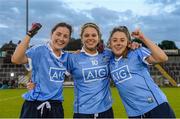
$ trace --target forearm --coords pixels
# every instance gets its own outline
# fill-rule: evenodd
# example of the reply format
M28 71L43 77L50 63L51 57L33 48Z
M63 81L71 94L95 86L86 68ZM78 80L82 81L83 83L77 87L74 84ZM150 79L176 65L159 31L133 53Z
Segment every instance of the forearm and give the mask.
M151 50L152 56L156 61L157 62L163 62L168 60L168 58L164 51L158 46L150 40L148 38L144 37L141 39L144 44Z
M26 53L25 53L27 49L29 47L30 39L30 38L27 34L24 39L17 47L13 55L12 56L11 61L16 64L23 64L28 62L26 55Z

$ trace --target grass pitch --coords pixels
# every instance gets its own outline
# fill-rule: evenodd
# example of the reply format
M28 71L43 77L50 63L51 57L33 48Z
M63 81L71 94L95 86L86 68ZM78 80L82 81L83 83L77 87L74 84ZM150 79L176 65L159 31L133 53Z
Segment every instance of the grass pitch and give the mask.
M8 89L4 90L0 90L0 118L18 118L20 113L21 108L23 101L23 100L21 97L21 95L27 90L23 89ZM176 116L180 118L180 88L162 88L163 91L166 95L171 106L175 112ZM65 101L63 102L65 117L68 118L72 118L73 112L73 88L64 88L64 97ZM112 96L114 101L113 106L113 107L115 118L127 118L126 113L119 96L117 91L116 88L111 88L112 92Z

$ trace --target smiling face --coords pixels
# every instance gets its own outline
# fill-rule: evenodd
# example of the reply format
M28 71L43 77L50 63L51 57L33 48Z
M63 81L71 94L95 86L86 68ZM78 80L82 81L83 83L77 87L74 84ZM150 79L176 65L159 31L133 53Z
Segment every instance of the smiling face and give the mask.
M70 30L66 27L58 26L60 27L57 27L55 31L52 33L51 40L51 44L53 51L60 50L67 46L68 42L69 44L70 36Z
M89 26L89 27L84 28L83 31L82 36L81 34L81 39L84 47L87 52L91 52L96 51L98 43L100 42L100 40L98 32L95 28Z
M121 56L127 51L127 47L129 42L127 37L125 33L123 32L117 31L113 33L110 39L110 46L112 50L112 51L115 55L116 57L120 57Z

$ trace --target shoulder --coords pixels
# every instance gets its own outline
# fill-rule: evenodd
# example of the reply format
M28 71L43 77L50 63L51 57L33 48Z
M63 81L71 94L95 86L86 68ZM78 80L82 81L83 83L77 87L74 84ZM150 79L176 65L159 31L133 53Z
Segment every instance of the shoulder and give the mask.
M148 54L150 54L151 53L149 49L145 47L142 47L138 48L134 51L138 52L142 52Z
M132 50L130 49L128 52L128 54L133 54L131 53L136 54L143 54L141 53L146 54L150 54L151 53L149 49L144 47L142 47Z
M28 50L37 50L35 51L39 50L43 50L48 48L47 47L45 44L40 44L42 45L36 45L29 48Z
M112 51L110 50L112 49L106 48L105 48L103 52L99 54L104 54L102 55L112 57L113 55Z

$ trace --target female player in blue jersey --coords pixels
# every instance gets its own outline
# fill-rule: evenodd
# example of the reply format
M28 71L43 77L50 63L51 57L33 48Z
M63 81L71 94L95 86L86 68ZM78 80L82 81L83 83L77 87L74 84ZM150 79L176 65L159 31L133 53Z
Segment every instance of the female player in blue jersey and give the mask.
M123 26L120 26L113 29L110 35L109 42L111 48L114 56L110 62L110 68L111 76L118 90L129 118L175 118L175 114L169 105L165 95L160 89L154 82L149 73L148 67L147 65L166 61L168 58L164 52L156 45L150 40L146 37L143 34L139 29L132 33L131 36L139 39L151 50L149 50L143 47L133 50L128 49L128 46L131 40L131 37L127 27Z
M72 54L69 56L68 63L68 67L69 71L72 75L74 82L74 91L75 95L74 102L74 118L112 118L114 117L112 107L112 101L110 89L109 71L108 66L110 58L112 55L110 51L106 51L106 50L101 53L100 54L97 50L97 46L100 41L101 37L100 29L99 28L96 24L92 23L87 23L82 26L80 35L83 46L81 52L78 54Z
M23 97L25 101L23 105L21 113L20 118L64 118L64 111L62 105L63 97L62 93L63 91L63 87L64 75L66 71L68 54L62 51L62 50L68 43L70 39L72 28L69 24L65 23L59 23L55 25L51 32L51 40L46 44L35 46L32 47L28 49L31 38L36 34L41 25L36 23L37 24L34 24L32 28L27 34L23 41L18 45L12 57L12 62L16 63L17 64L24 64L29 63L29 66L32 67L32 82L37 85L31 90L24 94Z

